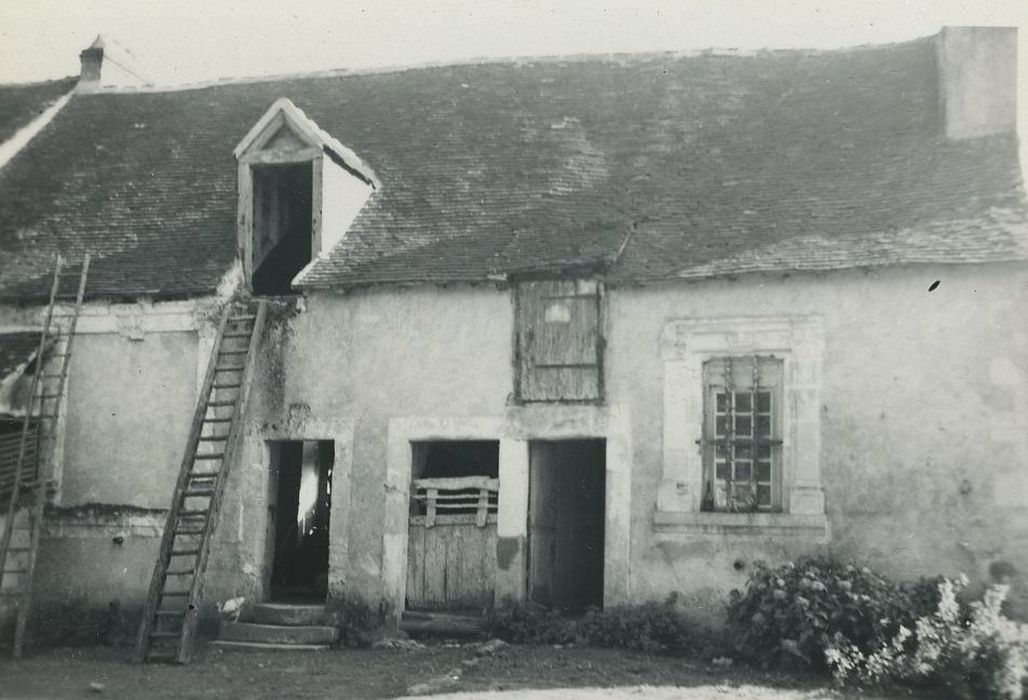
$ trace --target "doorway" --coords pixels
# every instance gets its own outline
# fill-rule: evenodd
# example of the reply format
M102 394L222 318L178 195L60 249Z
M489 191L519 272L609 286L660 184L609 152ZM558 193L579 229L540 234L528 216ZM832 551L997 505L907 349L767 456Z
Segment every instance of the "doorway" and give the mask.
M528 550L528 595L530 600L567 614L579 614L591 607L602 607L603 597L606 466L605 461L606 443L602 438L551 441L534 441L530 443Z
M284 602L323 602L327 596L331 485L334 450L334 441L274 441L269 443L270 463L269 524L268 538L270 566L270 600Z
M312 232L313 172L312 164L308 162L294 165L263 165L253 167L253 220L254 224L252 289L256 295L287 295L292 293L291 280L312 260L313 250Z

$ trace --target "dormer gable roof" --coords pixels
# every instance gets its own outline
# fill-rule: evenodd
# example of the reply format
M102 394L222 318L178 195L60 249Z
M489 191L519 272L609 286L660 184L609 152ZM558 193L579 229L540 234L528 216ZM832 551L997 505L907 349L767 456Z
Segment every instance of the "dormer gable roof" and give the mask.
M234 158L242 161L265 150L298 150L304 146L321 150L347 170L373 187L378 188L380 184L372 168L351 149L347 147L319 126L288 98L280 96L255 123L233 150Z

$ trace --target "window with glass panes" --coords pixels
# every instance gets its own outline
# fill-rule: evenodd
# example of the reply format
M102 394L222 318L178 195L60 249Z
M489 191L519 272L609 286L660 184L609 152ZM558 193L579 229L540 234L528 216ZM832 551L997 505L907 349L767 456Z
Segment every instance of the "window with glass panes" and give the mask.
M773 511L781 510L781 431L782 361L772 356L718 357L703 364L704 397L703 462L704 475L702 510L734 512Z

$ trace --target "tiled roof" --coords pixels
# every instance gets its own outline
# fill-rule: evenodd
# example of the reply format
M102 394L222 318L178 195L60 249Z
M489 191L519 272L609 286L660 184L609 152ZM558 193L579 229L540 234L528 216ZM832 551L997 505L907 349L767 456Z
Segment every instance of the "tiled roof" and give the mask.
M25 332L16 332L0 333L0 382L7 377L33 356L38 349L40 333L27 331Z
M0 267L0 296L26 296L38 287L53 253L94 253L91 295L186 295L212 290L235 258L236 172L231 150L277 98L285 97L373 168L381 184L342 241L304 275L305 286L477 280L504 273L598 267L616 281L928 262L982 262L1026 259L1027 222L1014 134L951 143L942 136L933 41L926 39L897 45L830 52L780 51L744 56L662 55L479 64L246 82L179 91L77 95L42 134L0 172L0 253L13 263Z
M0 143L4 142L44 111L54 102L73 88L78 78L66 78L38 83L0 85Z

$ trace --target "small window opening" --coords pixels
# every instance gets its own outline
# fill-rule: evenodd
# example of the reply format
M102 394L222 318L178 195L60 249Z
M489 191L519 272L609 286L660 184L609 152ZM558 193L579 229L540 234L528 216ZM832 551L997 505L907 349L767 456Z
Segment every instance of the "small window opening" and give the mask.
M412 443L412 468L411 515L461 515L480 514L487 516L496 512L498 491L499 441L429 441Z
M292 293L290 281L313 259L312 195L313 165L308 162L299 164L254 166L253 171L253 264L252 286L254 293L266 295L283 295Z

